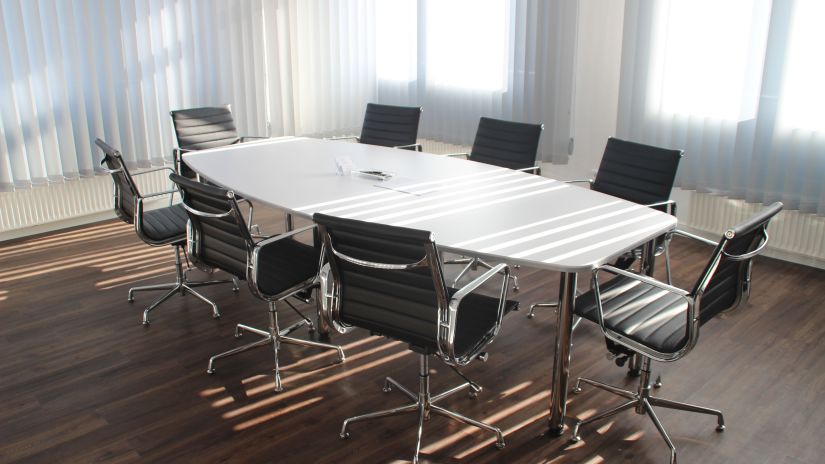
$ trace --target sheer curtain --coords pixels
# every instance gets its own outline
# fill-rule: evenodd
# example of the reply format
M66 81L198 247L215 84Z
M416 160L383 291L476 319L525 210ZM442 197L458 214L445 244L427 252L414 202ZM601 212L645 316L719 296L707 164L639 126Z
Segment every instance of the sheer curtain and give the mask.
M825 5L815 0L776 1L762 0L740 0L728 2L701 0L686 2L662 0L650 1L626 0L617 134L621 137L686 150L677 181L679 187L762 203L780 200L789 208L825 216L825 117L824 64L819 56L825 33L820 23L825 17Z

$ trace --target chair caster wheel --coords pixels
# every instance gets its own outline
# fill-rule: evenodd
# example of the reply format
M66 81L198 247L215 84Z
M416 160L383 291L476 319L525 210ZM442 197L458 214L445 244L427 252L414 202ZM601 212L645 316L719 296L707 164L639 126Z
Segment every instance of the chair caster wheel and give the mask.
M468 397L471 399L477 399L478 396L478 392L472 390L468 393Z
M215 370L213 369L207 369L206 371L208 375L213 375L215 372Z
M571 443L577 443L581 441L581 437L579 435L575 435L571 437L570 440Z
M392 387L388 386L384 386L382 389L382 390L384 393L388 393L392 391Z
M715 430L718 432L723 432L725 429L726 428L725 425L718 425Z
M535 315L534 313L528 313L527 318L529 319L533 319Z
M150 321L148 320L143 320L142 323L143 326L148 326L150 325Z
M132 297L128 297L127 300L127 302L131 302L130 303L135 301L136 300Z
M217 319L216 320L221 318L221 315L219 314L213 314L213 319Z
M501 441L502 442L497 442L495 443L495 447L500 450L501 449L505 448L505 442Z
M581 393L582 391L581 387L577 386L571 390L572 393L577 394Z
M340 439L345 440L349 438L350 436L351 435L347 432L343 432L345 433L340 433L339 436Z

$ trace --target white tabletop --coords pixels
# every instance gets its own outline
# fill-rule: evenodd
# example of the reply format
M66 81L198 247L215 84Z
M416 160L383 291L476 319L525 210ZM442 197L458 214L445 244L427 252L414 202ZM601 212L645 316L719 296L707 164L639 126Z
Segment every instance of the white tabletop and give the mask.
M184 154L185 162L203 177L229 188L246 197L307 217L316 212L432 231L440 248L515 264L521 264L565 272L587 271L656 236L675 227L675 217L642 206L552 179L456 158L348 142L292 137L285 137ZM356 175L340 176L336 174L336 158L349 158L357 169L392 172L395 176L387 182Z

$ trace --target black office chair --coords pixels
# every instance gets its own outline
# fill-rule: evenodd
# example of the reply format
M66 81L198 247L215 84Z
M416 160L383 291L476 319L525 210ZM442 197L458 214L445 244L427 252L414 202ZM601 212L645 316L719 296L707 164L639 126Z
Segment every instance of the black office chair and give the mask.
M677 206L669 197L674 184L679 164L684 152L680 150L667 149L633 142L611 137L607 142L603 156L595 178L591 180L578 180L569 182L589 182L592 190L651 207L675 215ZM666 270L667 282L672 285L669 251L670 235L663 235L656 239L653 254L657 256L664 254ZM642 247L628 252L615 263L617 267L627 269L642 256ZM558 307L557 301L532 304L527 318L533 318L536 307Z
M340 346L289 337L290 333L305 325L314 332L313 323L291 303L288 298L306 294L316 287L320 253L316 247L304 244L295 239L296 234L312 229L313 225L255 242L247 227L233 192L219 187L197 182L174 173L170 178L182 190L183 206L189 217L187 240L187 250L196 265L221 269L248 282L253 294L269 303L269 329L263 330L237 323L235 335L239 337L245 332L251 332L263 338L254 342L213 356L209 359L207 373L214 373L214 361L258 347L271 345L274 351L274 365L275 391L282 391L278 354L281 343L306 346L338 351L338 362L343 362L345 355ZM276 304L283 301L303 318L298 322L284 329L279 328Z
M767 227L769 222L783 207L782 203L774 203L749 219L727 230L718 244L694 235L681 232L677 233L715 247L708 263L691 291L680 289L646 276L612 266L605 266L592 272L592 290L576 298L574 314L599 324L606 338L626 352L642 357L640 382L636 393L586 378L579 378L573 391L579 393L581 383L592 385L622 397L628 400L620 405L576 423L572 431L572 441L580 441L579 430L582 426L614 415L621 411L633 408L637 414L647 414L651 419L671 450L671 463L676 463L676 449L652 408L656 406L717 416L717 431L724 431L724 418L720 411L650 396L650 359L666 362L679 360L690 352L697 342L701 326L720 313L731 311L741 304L750 293L752 259L764 250L768 241ZM598 283L600 270L616 275L605 283Z
M180 175L191 178L198 178L197 174L193 171L183 162L182 157L184 153L206 149L222 147L252 140L259 140L268 138L260 136L239 135L234 120L230 104L225 104L220 106L210 107L200 107L176 110L170 112L178 147L173 149L173 158L176 172ZM258 226L253 223L254 209L252 203L248 201L248 222L250 229L255 231L256 238L260 238L260 231ZM291 229L291 223L288 219L288 228ZM237 199L243 200L241 196Z
M332 140L340 140L353 139L360 143L388 147L421 151L422 147L417 141L417 135L422 107L412 107L385 105L373 103L368 103L366 109L360 137L351 136L333 137Z
M170 111L178 147L173 149L176 173L188 177L195 177L195 173L188 168L182 160L182 154L188 152L231 145L257 139L263 139L267 137L255 136L240 136L237 130L230 105L227 104L213 107L201 107Z
M141 195L119 151L98 138L95 143L105 153L100 165L106 165L105 170L112 175L114 186L114 208L118 217L128 224L134 224L137 235L146 243L153 246L162 246L171 245L175 247L176 261L175 259L176 279L174 283L133 287L128 291L128 301L134 301L134 293L142 291L169 290L165 294L158 298L144 310L142 320L143 325L149 325L148 314L177 292L183 295L189 293L210 305L215 318L221 317L217 305L195 290L194 287L223 283L233 283L233 291L239 291L236 280L189 281L186 276L189 269L183 270L181 258L181 248L185 245L187 216L182 206L177 204L145 211L145 200L175 194L178 190L172 190ZM167 167L142 171L133 175L135 176L162 170L173 170Z
M544 124L531 124L481 117L470 153L451 153L446 156L463 156L470 160L492 165L536 174L540 176L540 168L537 164L537 155L539 143ZM471 270L475 269L479 266L489 269L493 266L480 258L458 258L444 262L447 264L461 264L465 266L454 279L453 285L457 285L458 281ZM511 275L516 292L519 288L517 276Z
M437 401L468 387L474 396L481 388L458 371L458 367L463 366L477 358L487 358L482 351L498 332L502 318L506 313L517 308L518 302L506 300L508 267L500 264L460 289L446 287L443 277L439 252L430 232L339 218L316 213L313 218L318 225L328 263L321 271L321 286L324 312L333 327L342 333L347 327L356 326L409 344L409 349L420 355L419 392L415 394L388 376L385 380L384 391L396 388L414 402L409 405L349 418L344 421L340 434L342 439L348 437L347 427L353 422L405 413L419 413L417 441L413 463L418 461L424 422L431 412L495 433L498 447L505 446L500 429L466 417L436 405ZM428 355L435 355L452 368L466 381L462 384L437 395L430 395ZM493 298L472 293L481 285L500 272L504 274L499 297Z

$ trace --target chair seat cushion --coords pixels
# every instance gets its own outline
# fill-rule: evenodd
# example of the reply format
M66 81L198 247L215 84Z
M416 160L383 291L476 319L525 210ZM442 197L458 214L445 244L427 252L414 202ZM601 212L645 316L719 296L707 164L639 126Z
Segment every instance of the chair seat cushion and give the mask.
M605 327L653 349L665 353L675 353L687 344L687 301L676 295L624 276L618 276L600 285ZM576 298L574 314L598 324L598 316L594 293L590 291Z
M274 297L303 283L314 278L317 274L320 253L318 249L310 245L305 244L291 238L286 238L271 243L262 248L258 256L257 271L256 277L258 289L261 293L269 297Z
M188 219L187 213L181 204L177 204L172 206L146 211L143 213L141 230L144 236L149 239L152 244L161 244L182 243L186 237L186 226Z

